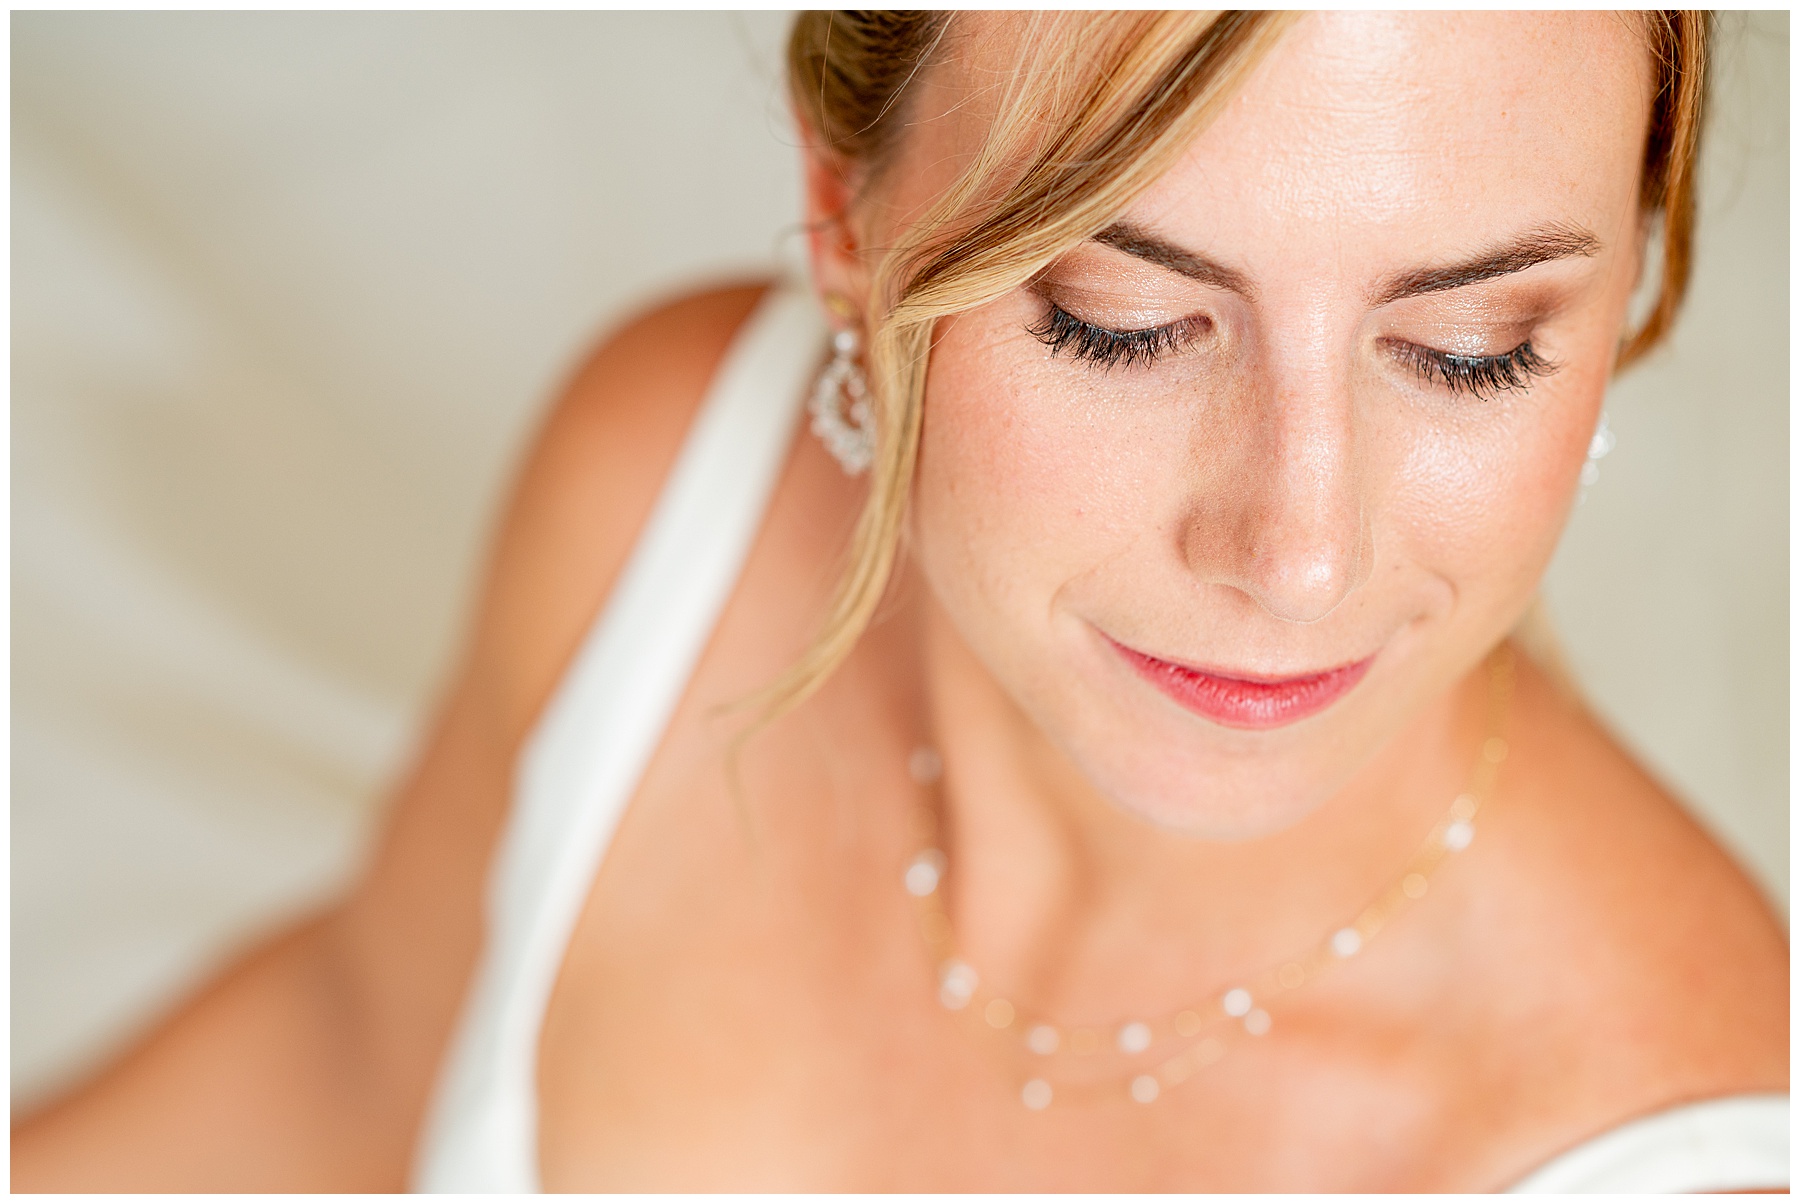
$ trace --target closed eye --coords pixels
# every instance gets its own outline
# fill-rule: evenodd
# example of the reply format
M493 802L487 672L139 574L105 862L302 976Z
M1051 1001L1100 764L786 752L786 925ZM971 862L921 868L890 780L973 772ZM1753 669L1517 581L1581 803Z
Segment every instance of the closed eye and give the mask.
M1452 394L1465 393L1483 400L1493 400L1499 393L1528 389L1534 380L1555 372L1561 366L1540 356L1528 339L1502 355L1470 356L1451 353L1398 340L1383 340L1384 344L1423 380L1447 389Z
M1052 356L1067 353L1072 359L1090 362L1105 370L1121 365L1127 367L1152 364L1168 353L1179 350L1212 325L1206 317L1192 317L1164 325L1130 330L1115 330L1079 319L1054 303L1046 301L1047 311L1042 319L1026 330L1050 348Z

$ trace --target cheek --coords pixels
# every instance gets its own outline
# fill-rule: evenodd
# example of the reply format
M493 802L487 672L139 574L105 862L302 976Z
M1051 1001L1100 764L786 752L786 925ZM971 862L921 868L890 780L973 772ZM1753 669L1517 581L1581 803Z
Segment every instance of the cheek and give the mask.
M1557 379L1539 384L1529 396L1504 399L1505 415L1428 425L1408 441L1393 493L1396 534L1434 575L1452 584L1466 621L1506 621L1532 594L1561 534L1604 388L1604 375L1578 372L1571 363Z
M1050 452L1053 434L1018 401L1027 388L1006 340L977 320L965 318L941 321L932 352L913 498L913 552L937 595L961 619L970 619L972 610L1000 610L1015 615L1029 607L1028 599L1053 577L1068 546L1045 536L1053 530L1077 536L1091 518L1089 501L1064 489L1070 459Z
M1003 316L978 312L940 323L932 355L912 513L915 555L937 594L954 610L984 609L1032 622L1046 615L1059 584L1113 555L1144 518L1130 511L1134 496L1131 430L1122 432L1105 416L1105 398L1069 397L1042 389L1041 348L1019 334Z
M1543 350L1563 367L1524 394L1505 394L1486 405L1499 407L1486 414L1479 407L1435 425L1422 424L1423 434L1411 440L1395 492L1396 511L1404 515L1403 536L1444 579L1454 583L1464 609L1479 612L1494 630L1504 630L1533 594L1564 529L1608 385L1612 354L1634 280L1636 259L1620 255L1579 323L1574 322ZM1636 227L1631 207L1611 235L1621 245L1628 245Z
M1179 468L1179 431L1118 378L1069 371L1047 363L1045 347L1022 333L1034 318L1026 303L1013 300L941 322L932 352L913 498L913 557L960 634L1009 685L1028 696L1049 685L1070 638L1071 601L1098 580L1113 581L1142 604L1147 566L1163 560L1179 517L1180 485L1167 476Z

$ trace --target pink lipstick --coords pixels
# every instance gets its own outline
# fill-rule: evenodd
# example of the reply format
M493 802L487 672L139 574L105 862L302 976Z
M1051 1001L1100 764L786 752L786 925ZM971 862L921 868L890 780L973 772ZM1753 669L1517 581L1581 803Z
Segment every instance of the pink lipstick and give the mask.
M1108 640L1140 674L1180 705L1221 725L1247 729L1269 729L1292 723L1325 709L1354 686L1371 666L1374 656L1322 672L1286 678L1259 678L1205 670L1160 659Z

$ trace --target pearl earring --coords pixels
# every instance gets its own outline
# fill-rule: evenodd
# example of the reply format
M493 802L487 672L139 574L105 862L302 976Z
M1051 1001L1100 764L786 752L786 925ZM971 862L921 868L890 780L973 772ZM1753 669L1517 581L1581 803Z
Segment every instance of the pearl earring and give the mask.
M1598 461L1606 456L1616 446L1616 436L1609 428L1607 415L1602 411L1596 429L1591 439L1585 462L1580 470L1581 497L1585 498L1586 490L1598 481L1600 471Z
M833 358L819 378L808 408L812 418L811 429L848 475L857 476L868 469L874 457L875 425L865 377L856 359L860 341L854 331L844 328L833 335Z

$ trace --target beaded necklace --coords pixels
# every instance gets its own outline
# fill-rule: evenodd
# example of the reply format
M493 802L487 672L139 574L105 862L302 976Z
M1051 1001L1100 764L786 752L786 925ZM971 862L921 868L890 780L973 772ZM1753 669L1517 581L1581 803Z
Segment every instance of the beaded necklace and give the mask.
M1508 749L1505 737L1513 683L1513 652L1504 643L1489 656L1488 730L1465 790L1458 794L1402 872L1353 919L1298 955L1196 1003L1152 1019L1129 1019L1107 1027L1067 1027L1029 1012L1003 996L986 992L975 968L959 954L941 890L950 869L944 852L930 843L939 828L938 814L929 806L920 806L914 818L925 845L906 864L902 882L915 903L920 930L938 972L938 1000L949 1011L976 1017L989 1029L1017 1042L1034 1066L1047 1067L1058 1054L1082 1058L1100 1054L1108 1045L1139 1062L1134 1071L1103 1084L1052 1084L1047 1071L1026 1076L1018 1094L1025 1108L1042 1111L1057 1099L1105 1098L1122 1092L1140 1104L1151 1104L1165 1092L1222 1059L1233 1041L1267 1035L1274 1021L1266 1005L1358 954L1383 927L1427 892L1432 876L1449 855L1468 847L1474 836L1473 820L1492 793ZM933 786L941 779L942 763L935 751L921 746L909 759L909 773L921 786ZM1154 1046L1185 1042L1178 1052L1151 1054Z

